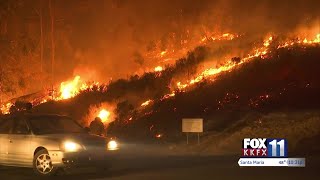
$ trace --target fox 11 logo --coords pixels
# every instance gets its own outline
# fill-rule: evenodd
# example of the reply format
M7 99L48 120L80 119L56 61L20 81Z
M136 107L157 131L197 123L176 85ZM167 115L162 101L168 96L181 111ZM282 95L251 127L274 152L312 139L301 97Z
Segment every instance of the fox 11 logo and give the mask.
M282 157L287 157L288 154L287 141L286 139L282 139L278 138L277 139L267 138L245 138L244 140L243 138L242 149L242 157L279 157L284 158Z

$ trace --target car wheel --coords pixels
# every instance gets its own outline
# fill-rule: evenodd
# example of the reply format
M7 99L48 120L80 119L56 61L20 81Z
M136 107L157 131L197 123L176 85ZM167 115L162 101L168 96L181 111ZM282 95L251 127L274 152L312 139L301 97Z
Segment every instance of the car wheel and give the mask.
M45 150L40 150L35 154L33 162L33 169L37 175L44 176L49 176L54 175L57 169L52 165L52 162L50 157L47 151Z

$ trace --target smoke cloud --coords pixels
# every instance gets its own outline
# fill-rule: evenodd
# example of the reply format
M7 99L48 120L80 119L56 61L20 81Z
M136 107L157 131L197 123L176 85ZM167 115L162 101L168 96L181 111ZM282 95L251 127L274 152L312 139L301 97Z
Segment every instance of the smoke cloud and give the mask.
M147 71L158 65L163 65L166 58L170 59L170 55L162 57L158 56L161 52L172 49L176 51L185 48L187 52L193 45L209 32L217 33L232 32L257 36L268 33L288 33L295 29L302 27L313 26L319 17L320 2L298 0L282 1L264 0L260 1L220 0L216 1L208 0L195 1L191 0L177 0L133 1L125 0L103 1L96 0L92 1L56 1L57 8L70 24L70 43L73 53L71 70L73 74L90 74L90 78L95 78L104 81L114 78L122 78L132 74ZM176 57L173 52L171 60L165 63L174 62Z

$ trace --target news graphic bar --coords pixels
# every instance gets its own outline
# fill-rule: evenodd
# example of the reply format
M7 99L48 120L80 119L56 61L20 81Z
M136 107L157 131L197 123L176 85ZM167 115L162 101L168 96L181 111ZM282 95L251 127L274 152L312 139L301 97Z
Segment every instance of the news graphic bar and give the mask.
M306 166L306 162L305 158L240 158L238 162L239 166L244 167L259 167L257 166L266 167L266 166L273 167L304 167Z

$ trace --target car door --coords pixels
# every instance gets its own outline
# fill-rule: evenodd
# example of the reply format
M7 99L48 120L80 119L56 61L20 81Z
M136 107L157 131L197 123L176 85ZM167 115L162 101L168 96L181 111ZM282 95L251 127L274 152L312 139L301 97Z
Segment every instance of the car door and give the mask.
M33 151L32 151L30 146L30 142L32 135L30 130L24 118L22 117L17 117L15 118L14 119L14 126L12 130L11 134L9 134L8 157L8 161L10 165L15 166L28 167L32 167L33 159Z
M12 118L1 118L0 121L0 164L5 165L9 164L8 163L8 153L9 137L8 137L13 127L13 122Z

